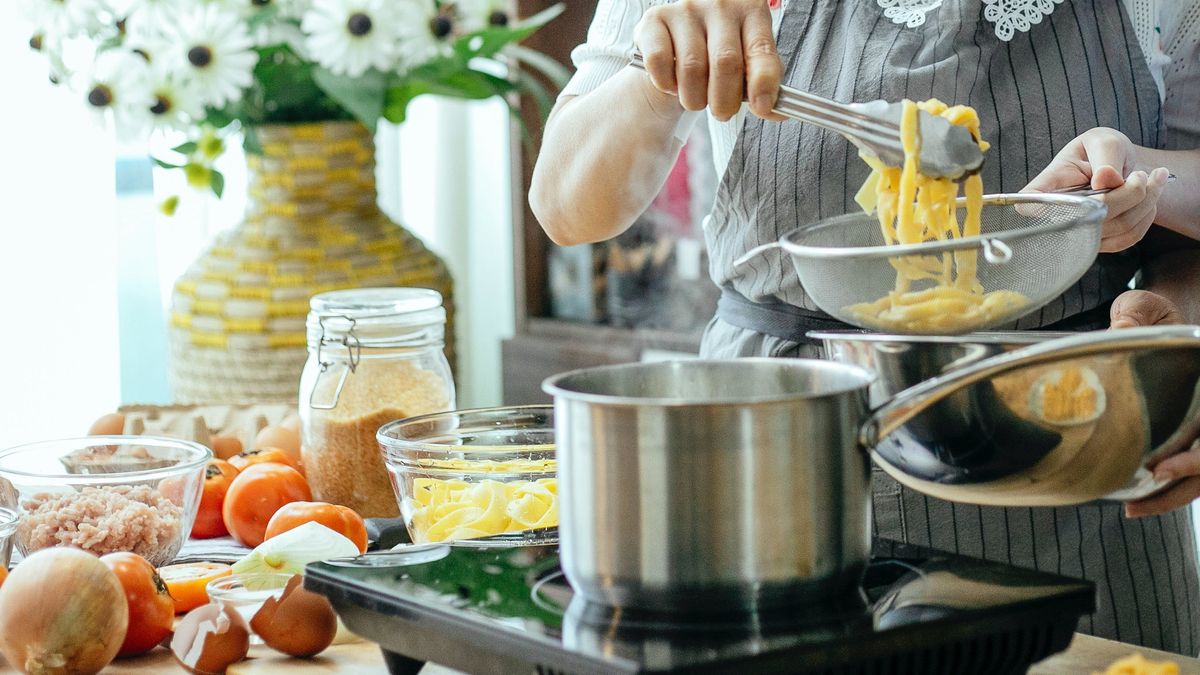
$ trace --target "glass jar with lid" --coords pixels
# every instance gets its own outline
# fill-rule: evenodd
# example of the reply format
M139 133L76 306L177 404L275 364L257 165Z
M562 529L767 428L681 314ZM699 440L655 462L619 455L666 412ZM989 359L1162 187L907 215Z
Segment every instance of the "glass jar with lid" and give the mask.
M396 517L400 513L376 437L379 428L390 421L455 408L454 384L444 350L445 312L439 292L413 288L375 288L327 292L312 297L307 323L308 358L301 377L299 407L302 424L302 460L314 499L350 507L364 517Z

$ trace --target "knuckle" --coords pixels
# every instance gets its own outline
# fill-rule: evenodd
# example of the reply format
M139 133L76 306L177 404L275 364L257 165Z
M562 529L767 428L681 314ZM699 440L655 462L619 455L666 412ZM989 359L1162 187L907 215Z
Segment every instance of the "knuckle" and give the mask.
M769 36L760 34L749 39L745 44L744 49L747 56L754 57L778 57L776 42Z
M714 72L720 75L733 75L740 74L743 69L743 56L739 51L730 47L722 47L717 49L712 58Z
M688 54L681 57L678 62L678 68L682 75L689 78L698 77L702 77L707 73L708 67L706 58L698 54Z

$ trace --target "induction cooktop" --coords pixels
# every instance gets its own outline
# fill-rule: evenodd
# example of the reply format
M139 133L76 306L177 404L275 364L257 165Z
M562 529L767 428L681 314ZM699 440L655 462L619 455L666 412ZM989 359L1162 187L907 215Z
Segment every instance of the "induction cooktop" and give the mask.
M1080 617L1094 611L1094 587L1090 582L878 540L859 592L840 599L767 613L693 616L656 615L594 605L574 596L559 567L556 547L497 548L462 545L427 547L376 568L316 562L307 569L305 587L326 595L350 630L380 645L392 673L416 673L426 661L471 673L532 673L538 675L581 675L585 673L788 673L834 675L973 675L1025 673L1029 666L1067 647Z

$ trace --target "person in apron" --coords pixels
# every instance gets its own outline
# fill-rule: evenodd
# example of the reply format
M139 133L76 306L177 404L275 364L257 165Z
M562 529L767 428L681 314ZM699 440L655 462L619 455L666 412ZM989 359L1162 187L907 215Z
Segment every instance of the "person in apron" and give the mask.
M889 0L772 0L769 13L755 3L690 0L691 7L655 7L639 24L637 37L656 87L679 99L644 94L646 75L628 68L607 74L585 107L562 98L549 123L529 199L550 238L565 245L617 235L652 200L654 191L677 152L686 110L709 108L714 117L738 125L735 141L714 136L714 148L728 159L705 232L713 279L722 289L718 311L703 336L702 355L715 358L815 356L817 347L804 337L809 330L847 328L824 314L809 299L784 255L773 250L736 269L738 256L798 226L855 210L854 194L870 172L847 141L818 127L783 121L770 112L779 82L840 101L939 99L978 110L983 138L993 144L982 172L986 192L1049 190L1082 183L1119 188L1111 192L1102 253L1082 279L1053 302L1013 326L1020 329L1084 330L1200 319L1187 288L1200 280L1200 261L1183 251L1200 232L1200 182L1183 171L1200 169L1200 154L1153 152L1169 146L1161 90L1147 50L1161 46L1139 36L1125 0L1074 0L1040 13L995 21L995 0L949 0L920 3ZM1194 477L1169 498L1141 505L1094 503L1072 508L997 508L956 504L917 494L875 469L872 476L876 536L1091 580L1098 586L1097 609L1079 628L1091 634L1191 655L1200 651L1200 599L1193 524L1186 504L1199 493ZM597 47L643 3L601 2L585 49ZM1134 145L1155 160L1170 160L1185 188L1162 200L1167 168L1133 169ZM715 49L706 62L670 52L697 40L729 43L731 31L740 50ZM1173 459L1176 477L1200 474L1200 450ZM1150 291L1129 291L1130 280L1152 268L1164 280ZM637 109L644 121L633 126L613 114L614 105ZM608 130L624 135L633 155L616 150ZM1197 136L1179 135L1175 148L1199 145ZM712 19L715 11L743 13L733 21ZM1166 247L1171 266L1158 264Z

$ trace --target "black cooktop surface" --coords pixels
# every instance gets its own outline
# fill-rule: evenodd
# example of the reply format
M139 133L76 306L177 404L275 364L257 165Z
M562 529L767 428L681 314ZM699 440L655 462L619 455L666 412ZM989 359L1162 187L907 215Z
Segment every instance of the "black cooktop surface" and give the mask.
M560 571L555 547L505 549L458 546L434 547L412 557L406 565L372 569L320 563L308 566L305 586L328 596L351 631L380 644L393 672L413 672L426 660L473 673L530 673L562 675L580 673L635 672L948 674L1024 673L1029 665L1067 647L1079 617L1094 610L1094 588L1087 582L878 540L859 595L832 602L746 616L663 617L591 605L574 596Z

